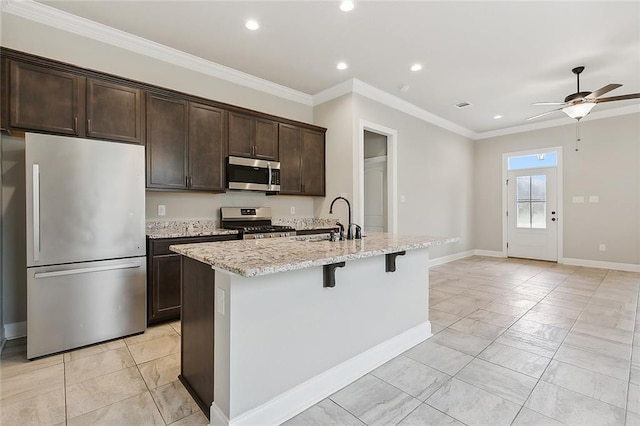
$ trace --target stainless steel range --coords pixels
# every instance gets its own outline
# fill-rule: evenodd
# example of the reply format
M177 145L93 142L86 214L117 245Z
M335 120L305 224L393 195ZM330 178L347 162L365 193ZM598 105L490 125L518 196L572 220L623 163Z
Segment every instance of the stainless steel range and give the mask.
M243 240L282 237L296 236L295 228L288 226L284 226L272 225L272 212L270 207L243 208L237 207L223 207L221 210L221 224L223 228L238 230Z

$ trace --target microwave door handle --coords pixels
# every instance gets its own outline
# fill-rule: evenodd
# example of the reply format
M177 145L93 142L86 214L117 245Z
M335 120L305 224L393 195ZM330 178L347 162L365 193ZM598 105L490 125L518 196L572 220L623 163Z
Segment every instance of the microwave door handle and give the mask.
M271 190L272 188L272 168L270 162L267 163L268 169L268 189Z

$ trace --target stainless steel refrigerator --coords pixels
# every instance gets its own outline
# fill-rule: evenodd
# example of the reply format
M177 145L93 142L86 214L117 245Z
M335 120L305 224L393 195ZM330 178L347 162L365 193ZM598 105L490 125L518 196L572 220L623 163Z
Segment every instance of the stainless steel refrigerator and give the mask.
M27 355L29 359L144 331L146 327L146 283L144 147L139 145L29 133L26 137L27 263Z

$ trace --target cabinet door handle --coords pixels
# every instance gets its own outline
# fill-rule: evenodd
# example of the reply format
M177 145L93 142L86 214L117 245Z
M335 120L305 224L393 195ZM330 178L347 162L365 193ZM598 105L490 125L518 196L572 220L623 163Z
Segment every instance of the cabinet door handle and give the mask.
M77 135L78 131L77 133L77 128L78 118L76 115L74 118L73 130L75 135L76 134Z
M87 122L87 130L88 128L87 133L90 134L91 132L91 119L88 119Z
M305 189L305 185L306 184L302 183L302 191L303 193L306 192Z

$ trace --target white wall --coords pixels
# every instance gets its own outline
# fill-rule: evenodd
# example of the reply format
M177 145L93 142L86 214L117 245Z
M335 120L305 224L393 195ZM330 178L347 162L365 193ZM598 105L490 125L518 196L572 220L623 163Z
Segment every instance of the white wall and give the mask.
M476 142L475 159L476 229L476 249L502 251L502 153L563 145L564 192L563 233L564 252L559 256L566 258L633 264L640 264L640 114L630 114L622 116L592 120L586 119L581 124L581 141L578 152L575 151L575 124L492 138ZM599 196L599 203L572 203L572 196L584 196L587 201L590 195ZM597 247L603 242L608 250L602 253Z

